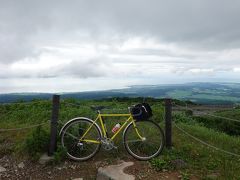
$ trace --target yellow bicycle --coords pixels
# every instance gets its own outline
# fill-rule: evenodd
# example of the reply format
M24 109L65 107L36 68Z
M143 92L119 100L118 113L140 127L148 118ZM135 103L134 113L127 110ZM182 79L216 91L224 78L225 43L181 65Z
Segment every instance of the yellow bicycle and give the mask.
M95 110L97 110L98 114L95 120L90 119L85 117L78 117L71 120L66 123L61 129L60 134L62 146L66 149L68 157L74 160L81 161L87 160L94 156L99 150L101 146L106 150L110 150L114 148L117 148L114 143L114 140L120 133L123 129L123 142L127 152L135 158L141 160L148 160L159 155L163 149L164 145L164 135L162 130L158 124L153 121L149 120L152 112L150 107L147 103L143 103L135 106L129 107L129 113L125 114L101 114L102 107L95 107ZM116 130L110 138L105 124L105 117L125 117L126 119L124 123L119 127Z

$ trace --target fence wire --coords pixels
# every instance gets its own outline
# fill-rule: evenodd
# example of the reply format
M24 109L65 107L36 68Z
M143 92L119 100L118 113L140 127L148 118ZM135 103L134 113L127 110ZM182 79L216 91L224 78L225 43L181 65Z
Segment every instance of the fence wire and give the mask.
M240 157L240 155L232 152L227 151L212 145L194 136L187 132L183 129L179 127L176 123L173 123L176 128L186 135L197 141L202 144L215 150L219 151L223 153L237 157Z
M83 107L84 106L79 104L67 102L64 100L62 100L61 103L62 104L69 106L79 107Z
M70 103L63 100L61 102L65 105L69 107L78 107L78 108L82 107L80 108L85 107L91 109L92 111L96 111L96 113L98 109L96 108L99 106L95 105L90 105L86 106L88 105L83 105L75 103ZM112 112L117 111L128 111L128 110L127 106L126 108L111 108L108 106L105 107L101 110L99 111L114 111Z
M4 129L0 129L0 132L15 131L19 131L23 130L28 129L39 126L49 124L49 121L46 122L37 124L36 124L24 127L18 128L14 128Z
M1 129L0 128L0 132L18 131L20 131L32 128L43 125L49 124L50 122L49 123L50 119L49 121L42 123L32 125L24 127L17 128ZM76 107L87 107L91 109L91 106L82 105L74 103L70 103L63 100L62 103L68 106L73 107L73 106ZM14 113L18 112L22 112L26 110L24 109L18 109L20 110L16 110L8 112L4 114L0 114L0 116L4 116L9 115L14 112ZM1 105L10 105L14 104L19 105L28 105L32 103L30 102L27 102L23 103L5 103ZM117 111L121 110L125 110L126 112L127 108L111 108L107 107L103 110L110 110L114 111L119 110ZM58 124L62 126L68 121L64 122L66 121L64 121L58 120ZM49 113L48 109L46 112L48 111L48 113ZM92 106L93 108L95 107L93 106Z
M38 103L38 101L25 101L23 102L12 102L4 103L0 103L0 107L2 105L19 105L32 106L32 103ZM46 100L42 100L42 102L51 102L51 100L45 99Z
M229 118L216 115L205 112L203 112L202 115L205 115L213 117L222 119L231 121L238 122L240 123L240 120L236 119ZM179 107L186 110L191 110L192 112L197 111L187 106L187 103L184 108L184 106L176 105L177 104L173 104L174 106Z
M209 116L222 119L231 121L238 122L240 123L240 120L229 118L215 115L207 113L203 114Z

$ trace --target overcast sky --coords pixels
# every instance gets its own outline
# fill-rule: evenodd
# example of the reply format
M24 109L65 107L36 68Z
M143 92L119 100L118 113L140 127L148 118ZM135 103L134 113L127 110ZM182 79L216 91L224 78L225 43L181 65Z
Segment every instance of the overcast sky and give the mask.
M35 1L31 0L0 0L0 93L15 92L52 92L83 91L118 88L140 84L160 84L194 82L240 82L240 1L236 0L171 0L167 1L161 0L67 0L58 0L54 1L48 0Z

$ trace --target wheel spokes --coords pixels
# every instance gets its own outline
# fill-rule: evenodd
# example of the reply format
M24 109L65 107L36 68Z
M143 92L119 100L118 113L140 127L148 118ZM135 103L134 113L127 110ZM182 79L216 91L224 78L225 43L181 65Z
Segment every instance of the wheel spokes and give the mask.
M70 133L67 132L65 133L74 139L78 140L78 138Z
M88 130L92 123L87 121L79 121L74 123L73 123L67 127L63 133L62 138L62 143L64 147L65 147L70 158L77 160L83 160L88 158L95 154L99 148L100 143L96 143L100 137L100 133L97 128L96 126L92 126L86 135L85 132ZM81 139L82 135L88 140L88 142L82 141L78 141Z
M130 143L133 142L140 142L144 141L140 139L138 140L130 140L126 141L127 143L130 142Z
M145 138L144 140L139 139L139 137L137 134L133 125L128 128L125 135L125 146L130 153L131 154L135 157L139 159L146 159L150 158L154 156L162 149L163 141L163 136L160 129L157 125L150 121L138 121L140 122L136 122L136 124L138 131L141 136Z

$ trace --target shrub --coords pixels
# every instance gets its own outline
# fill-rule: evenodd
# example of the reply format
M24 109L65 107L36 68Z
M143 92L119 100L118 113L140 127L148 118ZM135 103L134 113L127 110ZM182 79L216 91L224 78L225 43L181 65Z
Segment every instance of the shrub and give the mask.
M155 169L158 171L162 171L164 169L169 169L170 167L169 161L168 163L166 160L157 158L155 158L150 161L151 164L154 168Z
M186 116L193 116L193 111L191 110L186 110L185 113Z
M53 164L58 164L63 160L66 158L67 153L66 149L59 144L58 145L57 151L54 153L54 159Z
M37 160L42 152L47 152L47 148L49 143L49 138L50 136L48 132L41 127L43 126L38 126L26 140L25 142L25 146L26 150L33 160Z
M184 113L176 113L178 114L173 114L173 120L176 122L182 122L190 124L194 124L197 122L190 116L186 116L186 114Z

